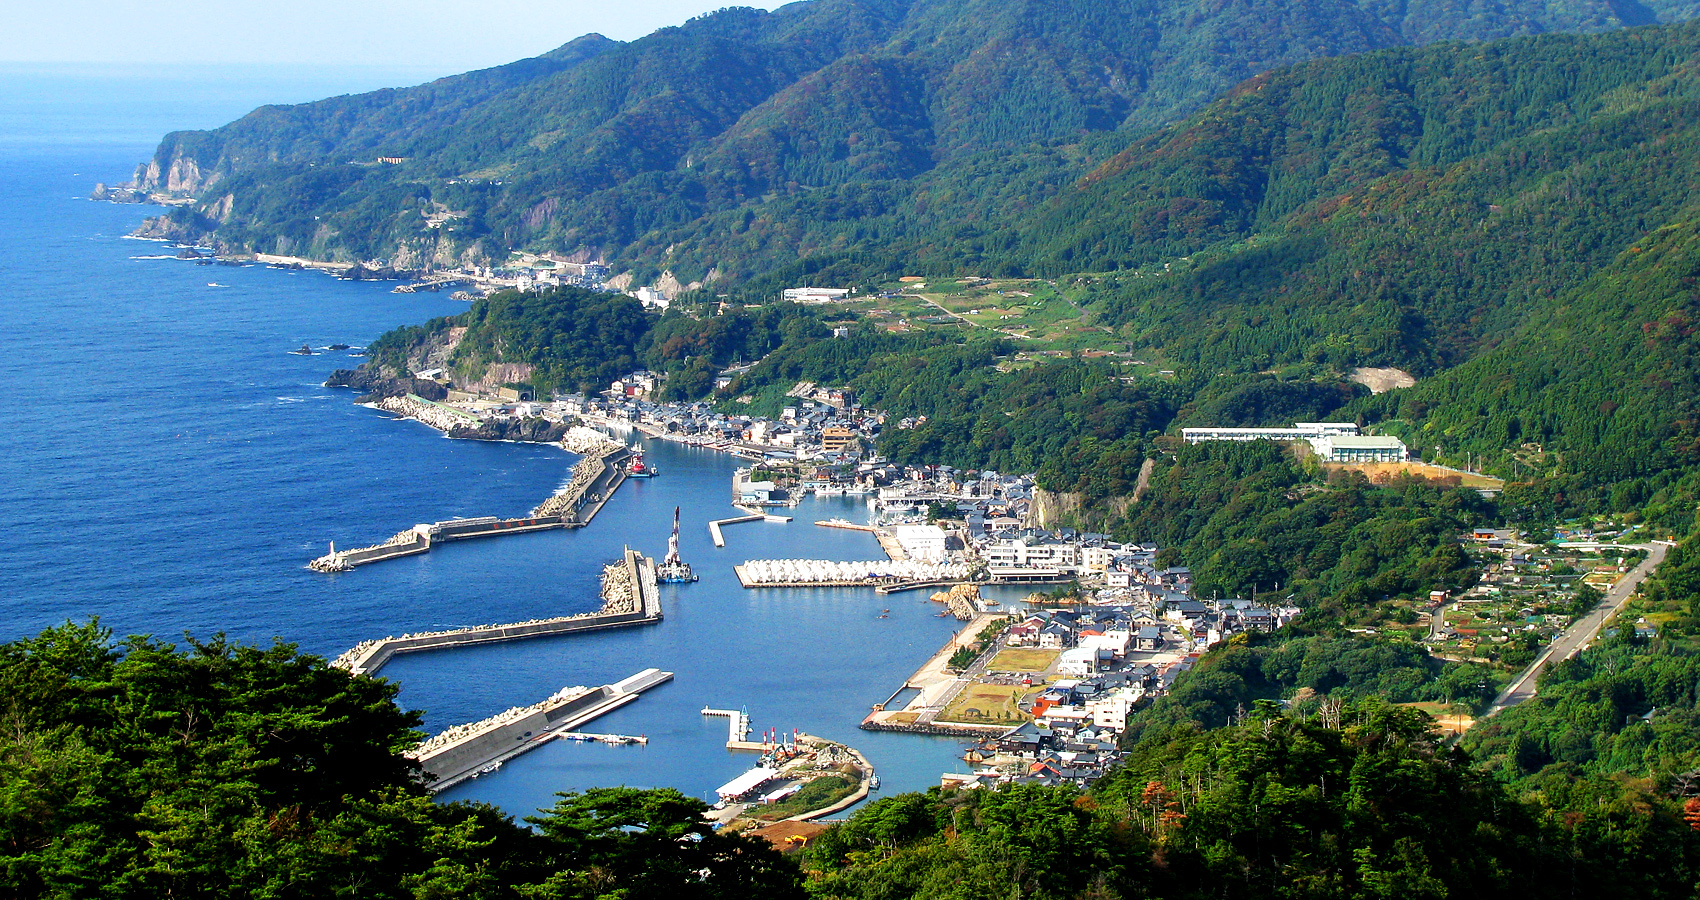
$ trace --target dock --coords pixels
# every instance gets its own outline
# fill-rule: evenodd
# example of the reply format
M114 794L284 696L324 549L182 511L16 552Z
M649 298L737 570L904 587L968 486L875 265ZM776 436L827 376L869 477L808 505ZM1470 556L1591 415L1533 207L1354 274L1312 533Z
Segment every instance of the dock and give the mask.
M708 528L714 544L717 548L724 548L725 540L721 530L722 526L760 521L779 523L788 523L792 521L792 517L757 513L738 517L709 521Z
M400 654L439 650L658 623L663 618L655 569L653 561L628 548L621 561L605 569L603 589L604 605L598 612L504 624L479 625L433 632L412 633L363 642L338 657L331 665L359 675L373 675L391 659Z
M348 572L359 566L429 552L437 543L586 526L626 478L626 469L621 464L629 452L622 447L607 452L587 455L577 464L567 485L522 518L475 517L420 524L393 536L381 544L338 552L333 541L328 553L310 562L307 568L324 573Z
M751 560L734 567L741 584L747 589L789 587L859 587L922 583L956 583L966 581L972 573L967 563L935 563L906 560L841 561L782 559L778 560Z
M767 742L755 742L747 740L750 731L748 714L742 711L706 708L701 711L703 716L723 716L728 718L728 738L726 744L727 749L740 751L765 752L771 747Z
M882 595L931 588L943 587L947 588L953 586L972 583L964 579L932 579L889 583L876 586L875 592Z
M428 791L439 792L499 768L503 763L637 699L645 691L671 680L674 675L651 667L618 682L596 688L568 687L537 704L510 709L484 720L450 728L428 740L406 755L418 761L430 780Z
M854 523L841 519L830 519L828 520L818 520L813 524L823 527L876 533L880 530L874 526Z
M951 702L971 681L971 673L956 674L948 667L949 658L960 648L972 645L976 636L993 622L1006 617L1000 613L983 613L956 633L882 704L877 704L858 726L864 730L982 738L1002 735L1019 726L1004 724L985 724L941 721L937 718ZM917 694L901 709L888 708L906 690L916 690Z

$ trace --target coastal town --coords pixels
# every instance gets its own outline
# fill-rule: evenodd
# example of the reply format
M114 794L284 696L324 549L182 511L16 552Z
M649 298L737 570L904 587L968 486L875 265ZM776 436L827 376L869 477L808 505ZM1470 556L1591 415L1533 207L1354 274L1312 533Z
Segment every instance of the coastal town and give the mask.
M1159 564L1160 548L1042 521L1035 475L894 464L872 452L883 430L918 425L863 406L848 388L799 382L776 418L730 413L704 402L663 402L660 375L634 370L599 393L536 398L513 387L477 393L458 390L441 371L417 373L442 383L444 399L432 402L413 395L383 407L448 431L468 423L541 421L557 426L564 448L595 454L639 436L733 454L750 464L734 471L726 499L753 519L791 520L782 514L812 495L862 497L865 520L826 519L808 526L865 531L876 538L883 560L746 559L733 566L744 588L823 587L868 588L885 595L919 592L965 624L954 636L859 723L862 729L962 738L969 771L941 773L941 783L959 788L1004 783L1089 784L1120 759L1119 741L1131 712L1168 692L1208 649L1240 634L1273 632L1300 616L1299 608L1256 597L1199 596L1187 567ZM1587 586L1610 586L1635 560L1589 544L1571 548L1562 558L1541 555L1510 531L1485 529L1458 539L1484 562L1479 582L1459 594L1445 589L1411 601L1408 621L1388 622L1448 658L1521 664L1523 649L1549 641L1571 620L1577 596L1588 599ZM1396 438L1364 435L1354 423L1300 423L1288 428L1195 428L1183 432L1185 442L1275 440L1298 446L1328 464L1362 466L1409 464L1409 453ZM767 746L772 771L722 788L722 803L747 827L771 828L776 816L759 808L770 803L801 821L815 814L792 810L803 799L846 796L858 776L831 760L800 778L778 762L774 743ZM642 452L620 463L641 478ZM709 523L719 544L720 529L742 518Z

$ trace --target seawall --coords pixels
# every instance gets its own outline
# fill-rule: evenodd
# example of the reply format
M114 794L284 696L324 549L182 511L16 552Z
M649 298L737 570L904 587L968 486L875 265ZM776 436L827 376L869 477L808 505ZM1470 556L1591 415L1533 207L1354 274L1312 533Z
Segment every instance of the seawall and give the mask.
M437 632L407 634L363 642L338 657L332 664L358 675L373 675L393 657L401 654L454 648L659 623L663 617L653 561L628 548L620 564L610 567L611 572L604 582L604 607L599 612L505 624L480 625Z

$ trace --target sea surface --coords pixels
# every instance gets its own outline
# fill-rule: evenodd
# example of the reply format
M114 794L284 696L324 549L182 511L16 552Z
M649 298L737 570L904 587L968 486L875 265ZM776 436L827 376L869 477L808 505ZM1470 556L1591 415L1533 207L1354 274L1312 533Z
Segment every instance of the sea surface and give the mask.
M564 482L576 457L550 446L445 440L427 427L354 405L351 392L321 386L330 371L360 363L353 350L291 355L300 346L364 345L388 329L464 309L445 294L390 294L391 285L343 282L318 273L191 264L162 244L125 238L155 208L85 200L95 182L123 182L169 129L216 126L255 106L407 82L406 72L239 70L210 79L205 71L0 68L0 280L1 384L8 395L0 405L0 639L21 638L53 625L95 617L120 635L139 633L174 642L222 633L246 642L286 641L327 658L363 639L418 630L584 612L596 608L599 570L626 546L661 556L675 505L683 509L682 553L703 577L699 584L663 587L666 621L651 627L402 657L383 669L432 731L540 700L564 686L607 684L654 665L677 677L585 729L648 736L647 747L552 743L444 796L490 802L519 817L551 804L555 793L601 785L670 786L701 798L751 766L752 755L726 751L726 719L701 716L703 707L747 709L757 729L800 730L852 743L874 762L887 793L935 785L941 772L965 770L956 740L862 732L855 727L960 626L918 593L879 597L870 590L742 590L731 566L751 557L881 558L870 535L811 524L830 517L866 518L867 506L848 497L811 500L789 512L795 521L728 526L726 548L712 547L705 522L730 515L731 457L663 443L648 448L661 477L626 483L589 528L444 545L430 553L327 577L304 567L334 539L341 547L374 543L414 524L458 516L523 514Z

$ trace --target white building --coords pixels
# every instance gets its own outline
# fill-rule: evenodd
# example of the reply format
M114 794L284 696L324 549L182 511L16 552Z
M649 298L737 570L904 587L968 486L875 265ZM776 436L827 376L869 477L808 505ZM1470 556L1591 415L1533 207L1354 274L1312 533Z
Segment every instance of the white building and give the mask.
M842 298L850 294L850 289L834 288L804 287L783 290L783 300L801 303L823 303Z
M1359 427L1354 423L1333 422L1329 423L1296 423L1291 428L1269 427L1239 428L1235 427L1216 427L1184 428L1181 433L1187 443L1194 444L1209 441L1235 441L1246 442L1259 440L1288 441L1310 440L1330 436L1359 435Z
M1068 573L1078 572L1082 566L1082 549L1077 545L1058 542L1044 542L1029 544L1023 538L996 542L986 545L981 554L991 569L1051 569Z
M633 295L646 308L665 310L670 306L670 299L650 286L644 286L636 289Z
M1081 646L1064 650L1059 658L1057 673L1064 676L1085 677L1096 672L1097 649L1089 646Z
M1119 732L1125 729L1129 715L1136 704L1143 694L1143 688L1139 686L1131 686L1118 689L1107 696L1088 701L1084 706L1090 715L1093 728L1110 729Z
M1080 555L1082 568L1087 572L1101 574L1106 572L1116 555L1117 551L1104 547L1084 547Z
M1326 435L1310 440L1315 451L1326 460L1332 462L1403 462L1407 457L1407 448L1397 437L1382 435L1358 436L1340 436Z
M910 559L934 562L943 562L946 558L946 534L938 525L898 525L891 528L894 537Z

